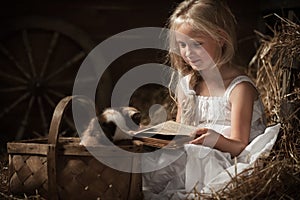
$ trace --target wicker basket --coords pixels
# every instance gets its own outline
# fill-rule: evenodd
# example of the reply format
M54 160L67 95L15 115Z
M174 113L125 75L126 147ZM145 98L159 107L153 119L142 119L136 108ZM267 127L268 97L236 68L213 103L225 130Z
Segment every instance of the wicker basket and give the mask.
M84 146L79 145L80 138L72 137L73 138L59 137L59 129L62 117L67 106L74 97L70 96L61 100L55 109L51 123L48 139L25 140L16 142L11 142L7 144L9 156L9 183L10 189L13 194L30 194L38 192L42 197L49 199L103 199L107 200L128 199L142 199L141 180L141 174L122 172L111 168L103 164L93 157ZM142 146L132 144L121 147L129 151L138 152L142 151ZM134 157L130 157L133 167L139 163ZM107 146L105 155L110 156L110 148Z

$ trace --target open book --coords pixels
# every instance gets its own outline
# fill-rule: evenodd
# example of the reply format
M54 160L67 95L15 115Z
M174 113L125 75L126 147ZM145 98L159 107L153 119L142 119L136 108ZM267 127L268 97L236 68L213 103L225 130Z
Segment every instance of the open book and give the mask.
M183 146L183 144L187 143L193 139L194 139L194 136L190 135L196 130L197 127L187 125L175 122L170 120L154 126L147 128L146 128L135 133L134 139L138 140L143 141L144 145L160 148L164 147L167 148L177 148Z

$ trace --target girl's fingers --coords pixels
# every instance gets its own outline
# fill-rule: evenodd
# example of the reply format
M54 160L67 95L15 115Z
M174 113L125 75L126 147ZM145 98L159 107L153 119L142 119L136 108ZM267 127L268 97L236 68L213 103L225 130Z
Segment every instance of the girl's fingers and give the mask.
M207 132L209 130L206 128L201 128L197 129L194 133L195 136L199 136Z
M202 144L204 139L204 136L200 136L198 137L188 143L192 144Z

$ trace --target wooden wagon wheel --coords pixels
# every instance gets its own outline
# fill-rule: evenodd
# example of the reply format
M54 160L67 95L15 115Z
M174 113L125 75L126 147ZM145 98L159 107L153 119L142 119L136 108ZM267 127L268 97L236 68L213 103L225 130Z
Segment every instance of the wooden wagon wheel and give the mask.
M53 111L58 101L66 96L71 95L74 80L81 63L88 53L95 45L89 38L87 34L74 26L58 19L39 17L35 17L37 16L11 20L3 23L2 28L6 30L0 33L0 92L1 96L0 105L1 134L11 135L9 139L19 139L28 138L34 135L44 135L48 133L49 125ZM65 118L68 128L75 130L72 119Z

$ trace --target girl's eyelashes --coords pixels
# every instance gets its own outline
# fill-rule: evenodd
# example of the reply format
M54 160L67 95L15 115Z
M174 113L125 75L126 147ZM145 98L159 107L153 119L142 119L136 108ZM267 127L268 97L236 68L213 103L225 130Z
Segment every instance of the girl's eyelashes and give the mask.
M179 41L177 42L179 47L184 48L186 45L186 43Z
M204 44L201 42L193 42L193 46L198 47L202 46Z
M192 42L190 46L194 47L198 48L196 47L200 47L204 44L201 42ZM179 47L181 48L185 48L187 45L185 42L179 41L177 42Z

